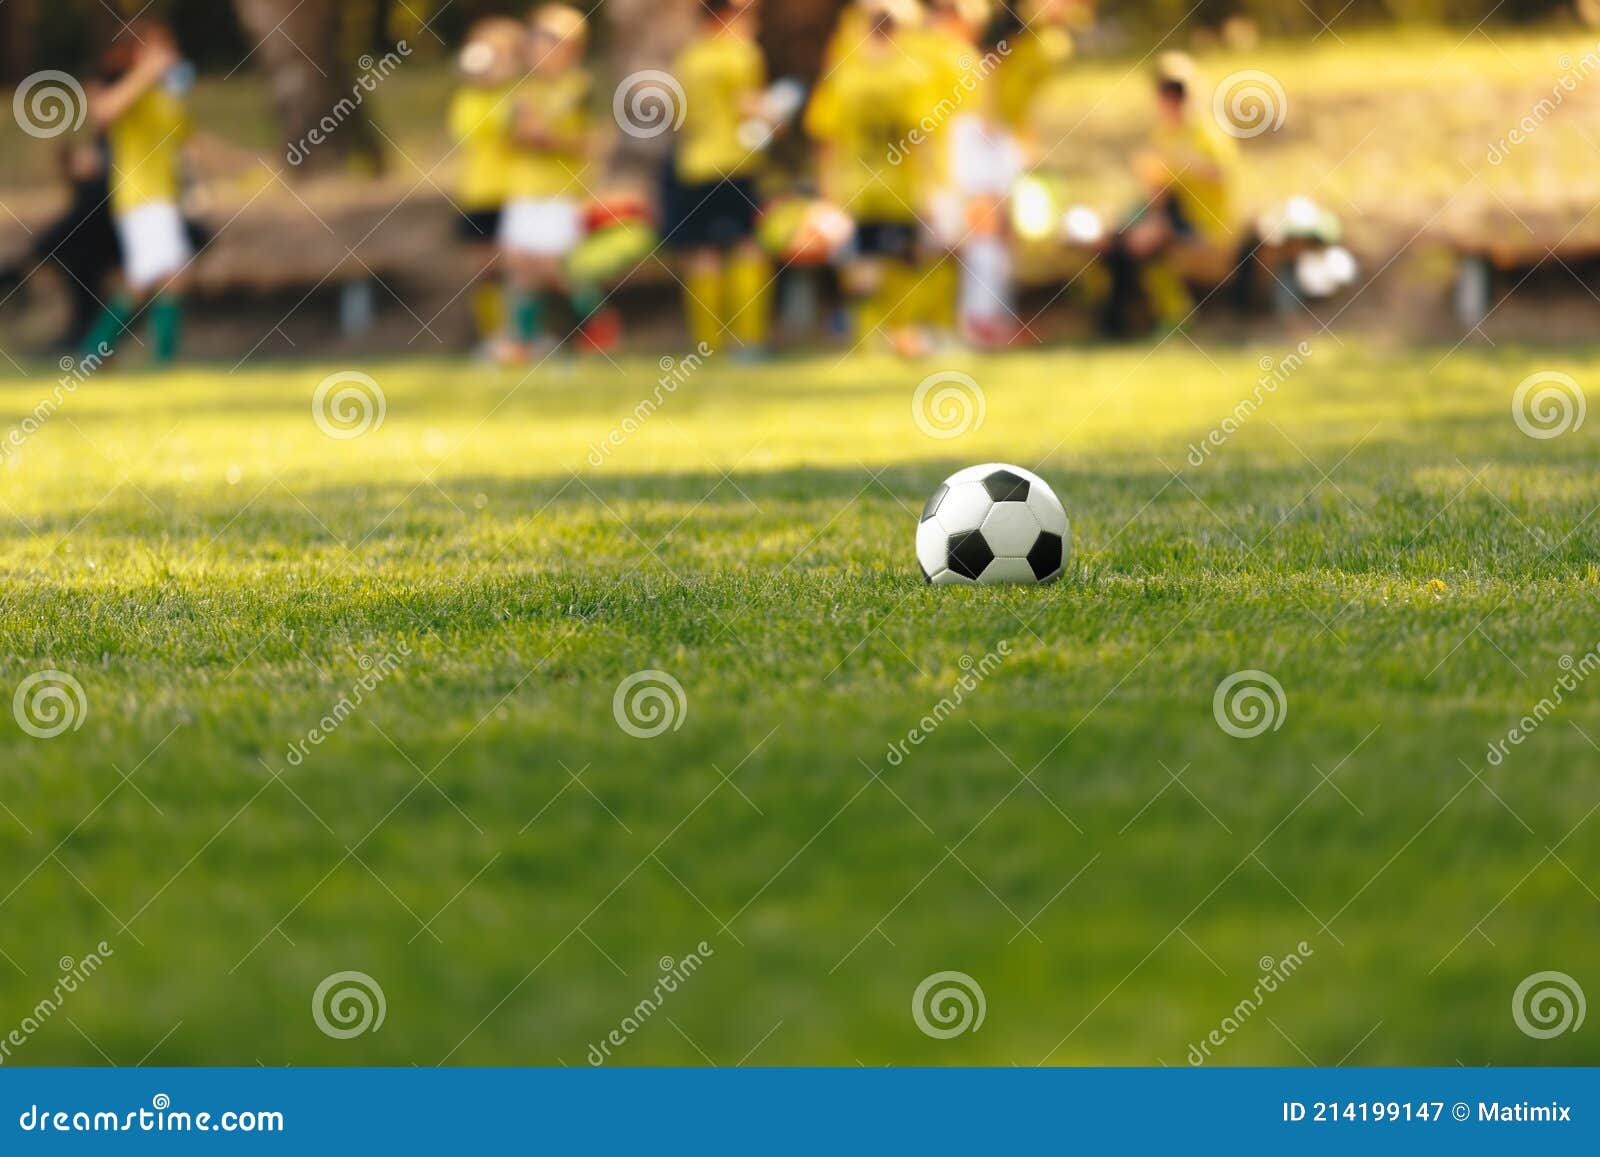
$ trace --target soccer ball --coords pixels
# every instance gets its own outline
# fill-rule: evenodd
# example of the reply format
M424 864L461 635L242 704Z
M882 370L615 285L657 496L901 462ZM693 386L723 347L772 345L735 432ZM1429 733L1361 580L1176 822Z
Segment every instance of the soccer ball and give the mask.
M1072 549L1068 514L1049 485L1036 475L1017 466L993 463L966 468L949 477L926 503L917 532L917 554L924 577L935 584L1042 584L1060 577Z

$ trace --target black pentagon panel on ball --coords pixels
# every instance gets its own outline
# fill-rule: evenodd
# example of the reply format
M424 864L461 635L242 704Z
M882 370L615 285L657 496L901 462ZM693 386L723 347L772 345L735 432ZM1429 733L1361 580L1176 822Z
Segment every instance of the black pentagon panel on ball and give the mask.
M1060 569L1063 562L1063 537L1050 532L1042 532L1027 556L1028 561L1036 579L1042 581Z
M1029 484L1028 480L1008 470L1000 469L984 477L983 484L993 502L1025 502L1029 494Z
M948 549L948 566L951 571L968 579L976 580L994 559L995 555L980 531L975 530L950 537Z
M934 517L942 500L949 491L949 486L942 483L930 498L923 509L920 521L925 522Z

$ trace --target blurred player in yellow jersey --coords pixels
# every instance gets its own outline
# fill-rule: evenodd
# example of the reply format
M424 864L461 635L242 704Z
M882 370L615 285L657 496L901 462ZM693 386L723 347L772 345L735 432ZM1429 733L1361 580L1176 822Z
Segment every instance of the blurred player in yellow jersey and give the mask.
M471 292L472 313L479 340L487 344L505 333L504 289L490 274L498 256L498 235L515 148L512 132L515 107L513 94L527 62L527 32L519 21L498 16L477 21L470 27L457 60L461 86L453 95L448 114L449 131L460 155L456 198L459 237L472 250L480 279Z
M903 42L928 72L930 106L924 116L930 190L925 216L927 224L922 241L922 275L915 294L918 318L937 335L950 335L956 328L960 266L953 254L966 242L968 227L953 149L957 123L977 115L980 90L985 83L984 71L976 49L990 19L990 0L931 0L918 26L904 30Z
M924 207L930 191L930 150L921 146L923 121L936 102L928 68L896 40L902 22L913 18L897 0L874 0L862 5L863 37L854 44L835 38L834 56L814 94L805 119L806 131L820 143L820 170L824 195L851 215L857 229L843 277L845 291L852 300L857 341L863 342L883 333L900 353L917 354L926 351L927 337L917 323L917 249Z
M836 65L854 52L866 40L871 22L867 9L874 7L866 0L855 0L839 12L825 46L822 64L822 72L825 76Z
M595 312L604 298L596 288L569 285L564 261L582 239L585 183L590 137L591 79L582 66L587 44L587 20L580 11L562 4L547 4L533 11L527 50L527 74L517 86L511 124L514 144L505 173L507 200L501 217L499 234L507 277L511 341L501 351L507 361L526 357L546 336L547 307L565 299L581 327Z
M102 343L109 350L138 308L148 313L151 362L162 365L176 355L182 319L181 297L194 251L180 209L182 148L189 126L184 97L192 82L192 69L182 61L175 38L166 24L140 19L125 29L102 64L100 81L89 90L89 114L96 130L104 134L109 145L110 199L128 295L118 295L86 339L85 354L100 354Z
M662 194L663 233L668 246L682 255L686 314L694 343L720 348L730 336L746 354L760 355L768 340L772 271L756 236L759 196L756 180L763 163L765 62L754 37L755 4L723 0L701 0L702 20L697 36L679 53L670 70L684 91L683 116Z
M1006 29L1003 34L1008 48L1005 60L996 77L998 110L1032 152L1037 138L1039 103L1050 79L1062 70L1073 54L1072 27L1091 17L1087 0L1032 0L1018 11L1017 27Z
M1152 309L1159 325L1168 329L1181 325L1195 307L1185 284L1187 277L1220 282L1230 273L1236 253L1233 189L1238 146L1195 97L1198 75L1192 60L1182 53L1167 52L1158 59L1155 78L1157 115L1148 147L1135 157L1135 170L1144 190L1143 201L1117 236L1112 270L1125 280L1112 302L1113 310L1133 279Z

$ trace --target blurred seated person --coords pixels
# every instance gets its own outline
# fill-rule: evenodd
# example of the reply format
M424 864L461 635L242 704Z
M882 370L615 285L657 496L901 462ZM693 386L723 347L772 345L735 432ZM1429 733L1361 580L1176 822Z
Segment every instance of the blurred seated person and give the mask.
M1237 157L1236 141L1221 129L1206 109L1196 109L1197 74L1192 60L1183 53L1162 53L1155 74L1157 119L1148 147L1134 158L1134 171L1143 189L1142 201L1113 240L1109 258L1114 278L1108 329L1126 333L1129 298L1142 295L1160 329L1169 331L1182 325L1196 307L1187 287L1189 282L1218 283L1228 278L1236 259L1233 189Z
M0 266L0 293L23 283L41 266L52 263L61 273L70 302L69 322L57 342L67 349L77 349L101 313L101 301L110 295L109 278L120 266L120 253L109 202L107 151L103 138L81 137L63 145L58 154L59 170L71 193L67 207L46 229L32 236L26 252Z

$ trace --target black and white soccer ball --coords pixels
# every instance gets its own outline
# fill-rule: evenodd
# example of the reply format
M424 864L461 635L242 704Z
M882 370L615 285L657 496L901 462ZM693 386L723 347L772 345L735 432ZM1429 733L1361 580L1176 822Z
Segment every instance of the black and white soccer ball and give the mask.
M1035 474L1013 465L991 463L963 469L945 480L925 506L916 536L917 554L924 577L936 584L1042 584L1060 577L1071 552L1070 525L1065 509L1049 485Z

